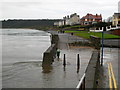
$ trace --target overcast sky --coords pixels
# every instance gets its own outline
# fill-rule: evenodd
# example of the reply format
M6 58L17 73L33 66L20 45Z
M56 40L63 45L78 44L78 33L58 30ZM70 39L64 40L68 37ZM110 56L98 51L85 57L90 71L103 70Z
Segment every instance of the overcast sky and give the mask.
M0 20L7 19L48 19L62 19L64 16L69 15L74 13L78 13L76 14L80 15L80 18L88 13L95 14L102 14L103 18L104 19L108 17L113 15L115 13L113 12L118 12L118 1L120 0L0 0Z

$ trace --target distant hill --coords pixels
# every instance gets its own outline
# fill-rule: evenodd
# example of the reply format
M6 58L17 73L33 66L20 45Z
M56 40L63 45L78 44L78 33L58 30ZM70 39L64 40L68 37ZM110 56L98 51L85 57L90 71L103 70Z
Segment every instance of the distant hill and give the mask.
M2 21L1 20L2 24L2 28L38 28L49 27L54 25L54 22L61 20L59 19L33 19L29 20L21 19L16 19L10 20L11 19Z

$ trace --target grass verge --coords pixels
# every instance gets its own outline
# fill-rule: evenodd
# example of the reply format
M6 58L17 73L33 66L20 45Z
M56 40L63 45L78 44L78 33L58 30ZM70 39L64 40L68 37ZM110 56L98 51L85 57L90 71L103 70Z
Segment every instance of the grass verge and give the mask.
M90 35L93 35L97 37L102 38L102 33L100 32L95 32L81 31L65 31L65 33L74 33L74 35L79 36L84 38L89 39ZM120 38L120 36L109 34L104 33L104 39L111 39L116 38Z

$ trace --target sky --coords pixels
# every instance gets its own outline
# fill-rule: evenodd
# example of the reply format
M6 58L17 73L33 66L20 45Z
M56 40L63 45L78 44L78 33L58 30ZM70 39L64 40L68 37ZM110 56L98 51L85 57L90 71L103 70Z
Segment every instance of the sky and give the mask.
M120 1L120 0L0 0L0 20L15 19L61 19L65 16L70 15L74 13L76 13L81 16L79 17L82 18L84 16L88 13L95 14L102 14L103 19L105 19L111 16L116 12L118 12L118 1Z

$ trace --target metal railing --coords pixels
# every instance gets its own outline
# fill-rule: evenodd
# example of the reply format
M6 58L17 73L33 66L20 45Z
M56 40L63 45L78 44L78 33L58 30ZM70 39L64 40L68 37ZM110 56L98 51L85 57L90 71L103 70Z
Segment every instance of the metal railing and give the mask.
M85 90L85 73L84 73L81 79L76 88L76 90Z

